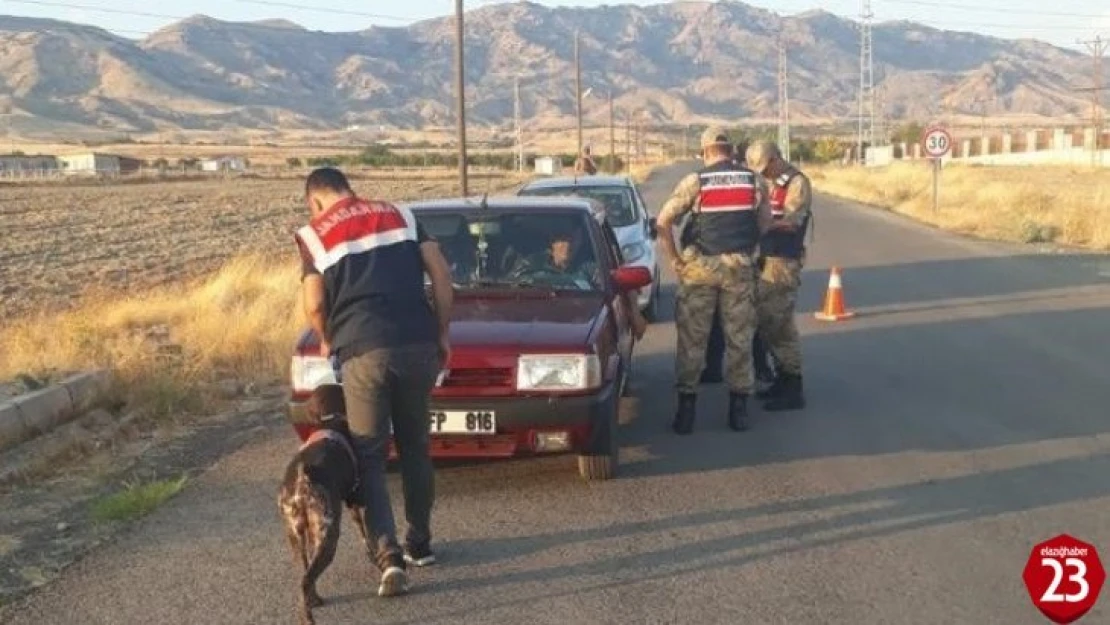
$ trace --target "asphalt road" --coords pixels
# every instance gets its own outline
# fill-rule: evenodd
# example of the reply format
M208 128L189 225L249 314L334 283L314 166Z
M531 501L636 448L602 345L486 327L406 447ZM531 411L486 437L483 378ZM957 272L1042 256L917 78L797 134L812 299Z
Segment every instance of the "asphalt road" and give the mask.
M1066 531L1095 544L1110 563L1110 331L1110 259L964 240L875 211L820 197L800 308L809 406L803 413L755 414L752 431L738 434L726 429L724 387L705 386L695 436L671 436L674 327L669 321L653 326L637 354L635 397L624 406L622 478L601 484L580 483L572 457L460 466L440 470L435 521L441 564L413 572L414 592L405 599L383 600L346 524L340 554L320 585L330 604L316 611L320 624L472 623L477 624L821 623L1045 623L1026 595L1020 574L1033 544ZM296 446L291 431L279 428L227 458L116 544L98 551L0 619L12 625L269 624L293 623L295 571L278 523L274 497L281 469ZM832 263L842 268L847 303L860 317L834 325L815 322ZM684 169L672 166L647 183L645 197L656 209ZM1110 621L1110 588L1084 623Z

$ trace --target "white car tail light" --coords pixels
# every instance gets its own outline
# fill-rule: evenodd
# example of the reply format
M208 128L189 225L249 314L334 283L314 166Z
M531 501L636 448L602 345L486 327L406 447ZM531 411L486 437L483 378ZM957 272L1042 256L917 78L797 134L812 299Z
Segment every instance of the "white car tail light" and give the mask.
M333 363L330 359L316 355L295 355L292 360L291 369L291 385L294 393L310 393L318 386L322 384L333 384L339 382Z

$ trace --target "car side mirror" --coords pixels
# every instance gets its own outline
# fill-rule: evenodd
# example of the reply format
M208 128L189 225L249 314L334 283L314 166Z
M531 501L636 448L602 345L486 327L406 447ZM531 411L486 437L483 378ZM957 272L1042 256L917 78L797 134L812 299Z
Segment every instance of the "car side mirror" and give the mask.
M623 266L612 271L612 278L617 288L621 292L625 292L634 291L645 287L651 284L652 280L652 276L650 272L646 267L640 266Z
M657 222L656 217L649 216L647 220L647 234L649 238L654 240L658 237Z

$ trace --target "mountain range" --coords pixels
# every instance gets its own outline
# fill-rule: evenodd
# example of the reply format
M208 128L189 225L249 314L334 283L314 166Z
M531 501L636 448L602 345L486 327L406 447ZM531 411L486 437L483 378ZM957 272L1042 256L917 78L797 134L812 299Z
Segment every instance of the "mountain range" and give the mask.
M198 15L177 22L135 41L95 27L46 19L0 16L0 110L15 128L37 125L54 128L101 127L133 132L240 128L333 129L366 124L411 128L454 124L454 17L435 18L400 27L376 27L354 32L313 32L288 21L229 22ZM607 123L609 93L619 112L634 111L655 122L695 123L710 120L772 122L777 114L778 41L784 42L791 118L795 123L855 120L859 85L859 24L821 10L786 16L733 1L553 8L525 1L477 8L466 13L467 118L477 124L508 125L514 120L514 80L518 79L522 114L529 125L572 128L575 111L573 50L576 31L579 35L585 116L590 124ZM970 33L939 30L903 20L873 25L873 61L878 107L888 119L919 119L951 114L1085 119L1090 109L1088 94L1077 89L1090 85L1092 62L1086 55L1033 40L1006 40Z

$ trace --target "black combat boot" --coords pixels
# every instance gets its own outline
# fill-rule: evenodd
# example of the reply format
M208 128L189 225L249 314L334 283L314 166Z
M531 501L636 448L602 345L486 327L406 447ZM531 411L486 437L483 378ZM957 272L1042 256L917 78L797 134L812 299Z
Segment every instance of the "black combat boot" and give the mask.
M762 390L758 390L756 394L757 399L768 400L774 399L780 396L786 383L786 374L779 374L773 378L769 386ZM757 375L757 385L760 382Z
M731 429L735 431L744 431L748 429L747 418L747 394L730 393L729 400L728 422Z
M800 374L793 374L781 373L779 379L782 383L780 392L764 405L764 410L771 412L799 410L804 409L805 403L803 391L802 378Z
M696 395L688 393L680 393L678 397L678 408L676 412L672 428L676 434L685 435L692 433L696 414Z

